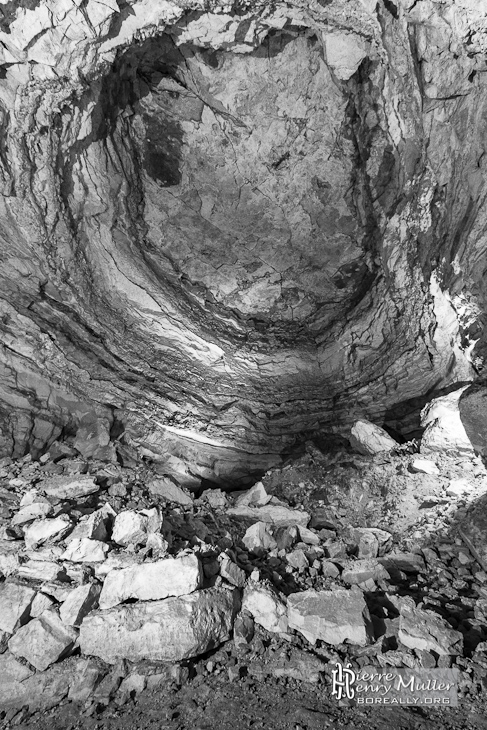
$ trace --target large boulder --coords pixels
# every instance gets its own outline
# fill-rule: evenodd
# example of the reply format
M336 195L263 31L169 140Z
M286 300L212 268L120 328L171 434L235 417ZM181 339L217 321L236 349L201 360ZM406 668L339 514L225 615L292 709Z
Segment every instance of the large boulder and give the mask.
M82 653L89 656L97 656L109 663L115 663L120 659L127 658L133 661L149 660L156 661L178 661L199 655L217 646L228 639L232 630L234 617L239 607L237 591L230 589L212 588L195 592L189 595L168 598L163 600L131 604L89 614L81 624L79 642Z
M85 497L98 491L100 487L95 482L94 477L77 475L75 476L56 476L52 477L38 485L38 488L54 501L69 500L74 500Z
M351 430L350 439L350 444L354 450L363 455L372 456L378 453L390 451L398 445L396 441L382 428L366 420L357 420L354 424Z

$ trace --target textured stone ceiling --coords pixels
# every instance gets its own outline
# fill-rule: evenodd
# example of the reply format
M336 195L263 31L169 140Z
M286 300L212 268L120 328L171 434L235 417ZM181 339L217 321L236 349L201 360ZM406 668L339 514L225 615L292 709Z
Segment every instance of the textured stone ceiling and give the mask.
M314 434L345 430L354 418L366 417L408 430L414 408L432 390L475 377L483 362L485 228L486 22L478 2L354 2L229 3L49 0L43 3L14 1L0 4L2 137L0 147L0 317L3 347L0 357L0 449L5 453L39 452L60 435L75 434L85 453L115 457L108 436L119 437L119 452L150 456L165 471L186 479L237 480L276 462L293 444Z

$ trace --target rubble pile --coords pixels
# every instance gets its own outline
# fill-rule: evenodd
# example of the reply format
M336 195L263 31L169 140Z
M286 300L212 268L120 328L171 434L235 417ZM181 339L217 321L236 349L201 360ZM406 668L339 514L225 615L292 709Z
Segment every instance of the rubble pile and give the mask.
M479 457L438 450L419 455L414 443L384 452L382 439L376 454L364 447L361 454L346 449L326 455L310 443L301 459L269 472L250 489L235 493L210 488L192 493L146 467L127 467L79 458L75 450L57 442L36 462L29 456L0 462L0 706L4 712L27 706L31 711L54 706L62 700L83 703L86 712L113 699L121 703L143 689L187 681L196 673L224 672L231 682L247 675L285 677L306 682L326 682L335 661L350 661L352 666L459 667L463 694L474 693L487 686L487 569L485 550L487 528L482 506L487 498L487 473ZM356 438L370 430L356 429Z

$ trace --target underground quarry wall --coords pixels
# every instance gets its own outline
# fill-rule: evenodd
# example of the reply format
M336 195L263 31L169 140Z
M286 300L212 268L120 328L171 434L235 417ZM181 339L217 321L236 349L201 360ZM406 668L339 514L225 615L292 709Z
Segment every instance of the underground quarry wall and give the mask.
M248 2L11 0L0 3L0 455L41 454L54 439L72 435L83 455L126 460L147 457L184 484L236 482L265 470L301 441L328 433L345 433L355 418L366 418L407 433L426 397L454 384L481 378L485 347L485 145L487 121L487 21L478 2L334 0Z

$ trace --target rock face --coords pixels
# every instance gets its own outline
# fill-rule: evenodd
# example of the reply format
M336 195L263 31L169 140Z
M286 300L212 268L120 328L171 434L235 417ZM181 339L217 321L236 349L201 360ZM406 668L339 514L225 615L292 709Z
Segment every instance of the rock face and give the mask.
M192 3L109 2L56 0L49 4L11 1L0 30L0 218L2 350L0 356L0 454L40 453L63 432L73 432L79 453L114 460L113 437L120 453L150 457L159 463L160 473L192 486L202 478L222 483L241 480L276 463L299 436L333 428L346 432L357 418L397 425L431 389L471 379L485 352L484 316L486 292L482 261L485 251L485 112L487 94L483 79L486 24L481 4L420 2L400 5L345 0L235 4L208 0L204 13Z
M431 452L451 452L461 454L473 454L474 448L465 430L460 413L459 402L462 395L469 386L465 386L430 402L421 413L421 425L425 427L421 442L421 452L427 454Z
M207 589L192 594L158 601L138 603L93 613L86 617L81 625L79 641L82 653L97 656L109 663L115 663L118 659L130 656L133 662L145 659L160 661L177 661L203 653L228 639L238 605L233 590Z

